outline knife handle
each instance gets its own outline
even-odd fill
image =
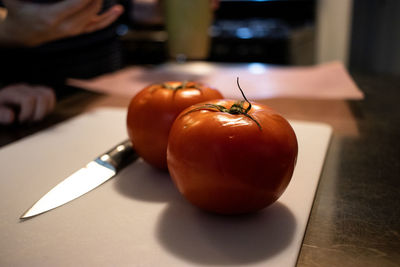
[[[125,140],[111,149],[99,158],[104,162],[107,163],[113,166],[117,172],[125,167],[131,163],[136,159],[139,157],[134,149],[130,140]]]

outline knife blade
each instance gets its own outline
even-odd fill
[[[19,218],[22,219],[26,219],[43,213],[58,207],[71,201],[83,195],[97,187],[116,175],[119,171],[131,163],[139,157],[134,150],[130,141],[129,140],[125,140],[87,164],[87,165],[69,176],[53,188],[40,199]]]

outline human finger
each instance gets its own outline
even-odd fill
[[[55,95],[53,90],[51,88],[42,86],[37,86],[35,87],[36,99],[35,112],[33,118],[34,121],[38,121],[41,120],[54,109],[56,101]]]
[[[67,14],[60,15],[55,12],[51,13],[55,19],[51,24],[51,30],[49,36],[52,39],[57,39],[76,35],[81,34],[83,29],[87,23],[91,21],[97,14],[100,11],[101,7],[102,0],[89,0],[91,1],[86,1],[86,5],[82,6],[79,10],[77,10],[73,13],[70,12]]]
[[[87,24],[95,18],[100,11],[102,6],[102,0],[94,0],[90,2],[85,7],[65,18],[59,25],[60,31],[69,34],[77,34],[81,33]]]
[[[39,94],[37,95],[36,96],[34,110],[31,118],[33,122],[34,121],[39,121],[43,119],[47,113],[47,105],[46,100],[44,96],[40,94]]]
[[[18,117],[19,121],[23,122],[29,120],[32,116],[34,111],[35,101],[35,96],[33,95],[29,86],[25,84],[14,84],[16,85],[11,85],[4,88],[1,91],[0,103],[5,104],[14,105],[20,108],[19,116]]]
[[[60,21],[61,21],[70,16],[78,12],[83,9],[89,5],[93,2],[97,2],[100,0],[63,0],[61,2],[49,5],[48,8],[48,12],[51,14],[55,14]]]
[[[116,5],[111,8],[102,14],[93,19],[90,23],[85,26],[84,32],[88,33],[102,29],[108,26],[117,20],[120,15],[124,12],[124,8],[120,5]]]
[[[3,125],[7,125],[13,123],[15,119],[15,115],[13,110],[10,108],[6,106],[0,105],[0,124]]]
[[[27,87],[20,87],[19,90],[16,90],[15,97],[15,103],[20,105],[20,112],[18,118],[19,122],[25,122],[31,120],[34,114],[35,110],[36,103],[36,99],[35,95],[31,93],[29,88]]]
[[[54,92],[51,88],[44,86],[32,86],[25,84],[17,84],[8,86],[0,91],[0,105],[7,107],[6,105],[11,105],[19,107],[19,114],[18,119],[20,122],[24,122],[32,120],[37,121],[42,119],[55,108],[56,98]]]

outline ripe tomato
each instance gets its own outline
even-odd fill
[[[275,202],[282,194],[291,180],[297,157],[298,147],[296,135],[287,120],[265,105],[236,102],[232,100],[216,100],[195,105],[184,110],[175,121],[170,131],[167,155],[168,167],[173,181],[183,196],[193,204],[205,210],[217,213],[226,214],[248,213],[259,210]]]
[[[127,121],[127,128],[129,137],[137,152],[144,160],[155,167],[167,170],[166,153],[169,132],[172,124],[180,112],[191,105],[204,101],[223,97],[220,92],[201,83],[195,82],[181,82],[171,81],[160,84],[156,84],[148,86],[139,92],[131,101],[128,108]]]

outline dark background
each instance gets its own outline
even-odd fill
[[[214,24],[212,28],[212,48],[209,60],[220,62],[249,62],[254,61],[282,65],[309,65],[315,63],[316,15],[318,0],[266,0],[262,1],[242,0],[220,0],[220,8],[216,11]],[[400,20],[398,16],[400,12],[400,0],[353,0],[351,31],[349,53],[349,68],[362,72],[381,73],[400,76]],[[133,19],[134,0],[123,1],[131,12],[127,12],[121,23],[128,28],[122,30],[126,63],[159,63],[165,61],[165,44],[166,38],[162,23],[142,23]]]

